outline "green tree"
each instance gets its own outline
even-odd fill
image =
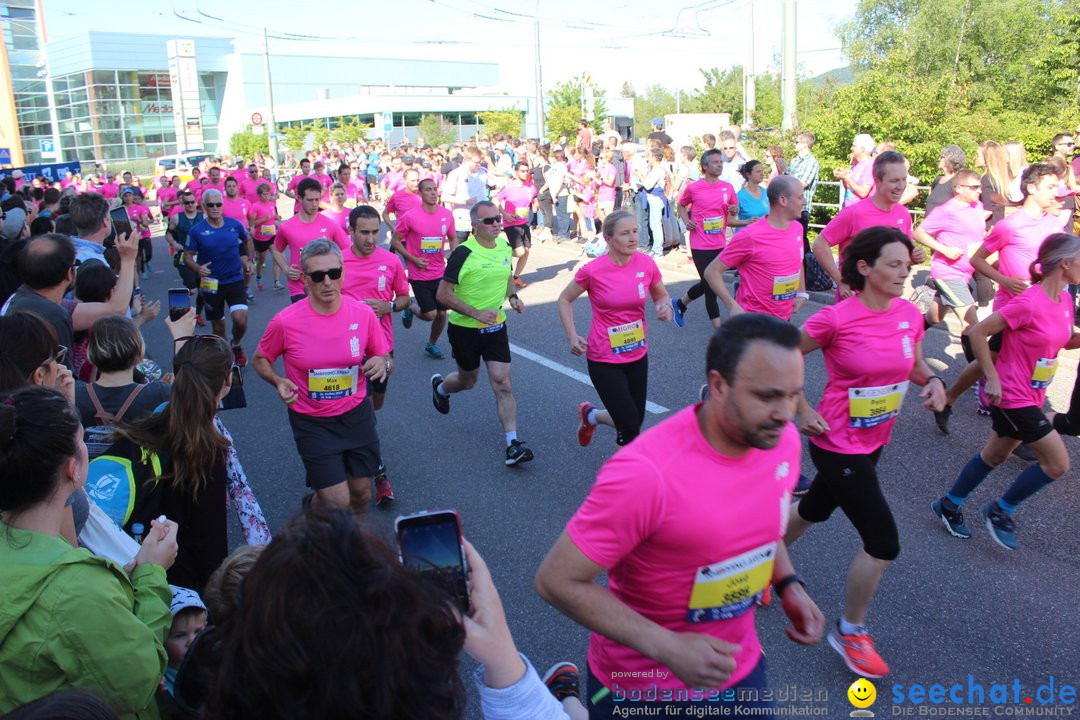
[[[675,95],[667,89],[657,85],[648,86],[640,95],[634,97],[634,117],[635,123],[634,128],[636,136],[640,138],[646,137],[651,130],[650,125],[651,119],[664,116],[675,112],[677,103]]]
[[[308,122],[300,125],[291,125],[280,129],[283,135],[282,143],[287,148],[296,152],[303,152],[310,140],[311,147],[317,147],[329,141],[330,131],[323,123]]]
[[[457,133],[453,125],[446,121],[442,115],[436,114],[428,114],[422,116],[418,125],[418,132],[427,144],[433,146],[448,145],[456,141]]]
[[[580,76],[557,84],[548,94],[549,100],[548,114],[549,118],[557,107],[565,109],[559,114],[559,122],[564,122],[569,113],[567,109],[573,108],[577,115],[574,121],[573,130],[576,134],[577,126],[577,121],[585,117],[582,112],[582,79]],[[595,131],[601,131],[603,120],[607,115],[606,104],[603,99],[605,91],[586,78],[588,88],[591,92],[593,98],[592,102],[593,118],[589,123]],[[555,133],[556,138],[563,133]],[[545,122],[550,125],[551,119]],[[548,136],[552,135],[549,128]]]
[[[624,81],[620,90],[620,97],[625,98],[632,98],[636,97],[636,93],[632,84],[628,81]]]
[[[548,140],[553,143],[558,141],[559,137],[565,135],[572,144],[577,133],[580,116],[580,108],[576,106],[556,106],[549,108],[545,123],[545,128]]]
[[[716,67],[709,69],[699,68],[704,80],[704,85],[698,93],[688,100],[685,106],[689,112],[702,113],[730,113],[732,123],[742,123],[743,89],[743,67],[738,65],[723,71]]]
[[[523,113],[515,108],[507,108],[502,110],[482,112],[476,114],[488,134],[503,134],[517,137],[521,136],[523,125]]]
[[[368,132],[372,126],[366,123],[361,122],[354,116],[345,119],[329,132],[329,138],[331,142],[340,145],[347,145],[359,142],[367,137]]]
[[[258,153],[269,153],[268,137],[265,131],[261,134],[255,134],[252,130],[252,126],[248,125],[243,132],[235,133],[229,138],[229,151],[232,156],[240,156],[248,160],[252,158]]]

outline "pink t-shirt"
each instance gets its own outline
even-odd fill
[[[252,203],[249,210],[248,220],[251,224],[253,239],[267,241],[273,239],[277,232],[276,221],[278,217],[276,205],[272,200],[265,203],[260,202]]]
[[[235,219],[247,228],[248,222],[248,216],[250,212],[251,206],[248,200],[239,195],[235,198],[230,198],[227,196],[223,196],[223,202],[222,211],[225,216]]]
[[[272,183],[258,179],[253,181],[250,177],[246,177],[239,182],[240,191],[244,198],[254,205],[258,200],[258,193],[257,189],[259,185],[265,183],[272,186]]]
[[[619,267],[608,253],[589,262],[577,271],[573,281],[587,291],[592,309],[592,318],[588,335],[586,356],[588,360],[616,364],[633,362],[647,355],[645,306],[652,287],[663,279],[654,259],[642,253],[635,253],[627,265]]]
[[[318,238],[326,238],[336,243],[345,251],[350,247],[350,240],[343,230],[324,216],[318,214],[312,222],[304,222],[299,214],[279,225],[275,239],[275,247],[282,252],[288,249],[291,264],[299,269],[302,249],[311,241]],[[302,279],[293,280],[288,279],[288,287],[291,297],[304,293]]]
[[[321,199],[325,201],[329,201],[329,188],[333,185],[334,181],[329,175],[324,173],[316,174],[313,173],[311,177],[317,180],[321,185],[323,190]]]
[[[689,407],[645,432],[604,464],[585,501],[568,523],[566,531],[579,550],[592,561],[608,569],[608,589],[621,602],[661,626],[678,633],[704,633],[742,647],[735,655],[736,668],[726,685],[735,685],[751,672],[760,659],[761,647],[754,627],[755,600],[770,581],[776,549],[786,527],[790,498],[800,470],[801,444],[797,430],[788,423],[777,446],[771,450],[749,449],[742,457],[732,458],[717,452],[703,437],[695,414],[700,405]],[[611,689],[687,687],[670,670],[654,660],[597,633],[590,634],[588,666],[602,684]]]
[[[867,199],[872,192],[874,183],[873,172],[873,158],[868,158],[859,162],[851,168],[849,177],[852,182],[861,186],[869,186],[870,190],[867,195],[861,198],[852,191],[849,198],[845,198],[844,207],[852,206],[863,199]]]
[[[985,233],[985,219],[982,203],[965,204],[954,198],[933,209],[926,217],[920,227],[937,240],[941,244],[962,250],[964,254],[956,260],[951,260],[941,253],[934,252],[931,262],[931,277],[937,279],[967,281],[971,280],[974,270],[970,263],[968,252],[969,246],[982,241]]]
[[[1047,236],[1061,231],[1060,220],[1049,213],[1045,213],[1038,218],[1032,217],[1022,208],[996,223],[984,240],[983,246],[991,253],[999,252],[998,271],[1008,277],[1019,277],[1026,281],[1030,280],[1030,264],[1036,260],[1039,248]],[[1002,309],[1014,296],[1005,285],[999,285],[993,304],[994,311]]]
[[[346,207],[355,207],[358,203],[366,202],[367,198],[367,192],[364,183],[354,179],[349,181],[345,186],[347,200]]]
[[[737,193],[731,184],[722,180],[710,182],[704,178],[689,184],[683,191],[677,204],[690,207],[690,219],[697,225],[690,235],[691,248],[699,250],[712,250],[724,248],[726,242],[726,232],[730,208],[738,208]]]
[[[915,349],[924,336],[923,318],[918,308],[907,300],[895,298],[888,309],[880,312],[871,310],[857,296],[823,308],[807,320],[803,329],[823,350],[828,379],[817,409],[831,428],[827,433],[810,438],[810,442],[826,450],[844,454],[867,454],[888,443],[895,418],[899,413],[910,375],[915,363]]]
[[[743,228],[721,252],[719,259],[728,267],[739,268],[741,279],[736,300],[745,311],[763,313],[785,320],[790,320],[802,266],[802,226],[793,220],[785,230],[774,229],[766,216],[752,224]]]
[[[100,185],[97,190],[101,195],[107,199],[111,199],[116,198],[119,191],[119,185],[114,182],[112,183],[105,183]]]
[[[350,208],[344,208],[340,211],[335,210],[332,208],[328,208],[321,211],[320,213],[342,228],[342,230],[348,233],[348,217],[350,212]]]
[[[317,417],[337,417],[362,404],[366,393],[366,380],[361,366],[365,358],[383,355],[388,352],[384,335],[371,308],[350,298],[342,297],[340,308],[332,316],[317,313],[306,298],[283,309],[271,319],[258,346],[259,351],[272,363],[279,357],[283,357],[285,376],[298,387],[298,399],[290,408],[301,414]]]
[[[430,213],[420,207],[398,216],[395,232],[403,237],[406,250],[410,255],[421,256],[427,260],[427,267],[422,269],[407,260],[409,280],[437,280],[443,277],[445,269],[445,249],[447,241],[452,241],[455,236],[454,221],[451,211],[441,206],[436,206],[435,211]]]
[[[505,214],[510,215],[513,219],[508,221],[504,220],[504,227],[520,226],[527,224],[529,220],[529,213],[532,202],[537,197],[537,188],[531,184],[523,184],[515,181],[508,184],[496,195],[496,199],[502,203]]]
[[[1048,387],[1056,372],[1059,352],[1068,343],[1073,331],[1073,306],[1070,294],[1063,290],[1055,303],[1040,285],[1033,285],[998,310],[1009,327],[1003,334],[1002,348],[995,364],[1002,386],[1001,408],[1035,407],[1042,408]]]
[[[396,192],[399,188],[403,186],[403,178],[404,172],[400,170],[387,172],[382,179],[382,183],[384,187],[392,192]]]
[[[598,169],[599,186],[598,193],[598,203],[613,203],[615,199],[615,183],[617,175],[617,171],[613,163],[601,164]]]
[[[290,181],[285,192],[291,193],[297,197],[294,204],[294,213],[298,213],[300,208],[300,197],[297,188],[300,182],[308,178],[313,178],[314,176],[310,173],[307,175],[299,174],[294,176]]]
[[[897,227],[911,238],[912,230],[911,214],[903,205],[895,204],[887,211],[881,210],[869,197],[843,209],[822,229],[821,234],[831,246],[839,246],[840,256],[859,232],[870,227],[879,226]]]
[[[160,207],[163,207],[170,203],[174,203],[177,199],[178,192],[176,188],[171,186],[167,186],[163,187],[159,187],[157,191],[157,199]]]
[[[394,193],[385,206],[385,212],[395,214],[398,220],[405,214],[413,209],[418,208],[422,205],[422,201],[418,193],[411,193],[403,189]]]
[[[344,269],[343,294],[361,302],[368,299],[374,299],[392,302],[396,296],[408,296],[409,289],[404,270],[399,258],[396,254],[377,246],[374,252],[366,257],[358,255],[351,247],[343,252]],[[389,351],[394,348],[393,331],[393,313],[387,313],[379,319]]]
[[[133,204],[127,207],[127,211],[133,226],[139,227],[139,235],[141,239],[147,239],[151,237],[151,231],[149,227],[140,224],[140,219],[145,217],[148,220],[152,220],[152,212],[148,206]]]

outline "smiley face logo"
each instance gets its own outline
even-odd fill
[[[847,694],[849,700],[854,707],[859,708],[866,708],[873,704],[876,698],[876,689],[873,684],[863,678],[858,678],[849,688]]]

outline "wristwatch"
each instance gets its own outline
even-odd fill
[[[797,583],[801,585],[805,588],[805,583],[797,574],[793,573],[773,583],[773,587],[775,592],[778,597],[782,597],[784,590],[793,583]]]

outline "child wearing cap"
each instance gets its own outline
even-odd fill
[[[207,626],[207,609],[197,592],[189,589],[170,585],[173,593],[170,608],[173,617],[171,626],[164,643],[168,658],[168,664],[165,671],[163,685],[169,696],[173,695],[175,682],[180,665],[195,636]]]

